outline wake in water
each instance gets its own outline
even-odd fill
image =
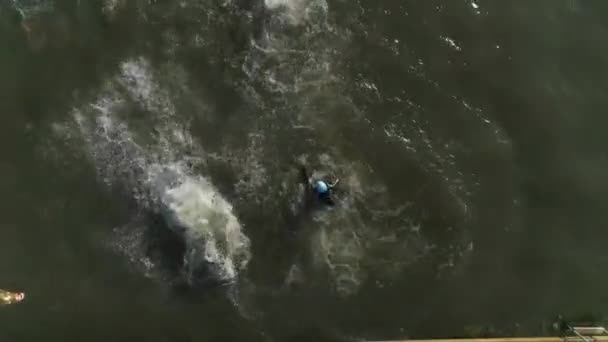
[[[196,166],[202,163],[202,152],[192,140],[185,128],[179,124],[175,108],[168,92],[156,82],[149,64],[145,59],[136,59],[122,63],[120,75],[110,80],[92,103],[74,110],[74,116],[101,179],[109,185],[128,189],[128,194],[141,210],[161,214],[169,228],[183,239],[185,246],[183,254],[182,273],[185,280],[192,285],[214,281],[233,283],[249,261],[249,241],[233,211],[231,206],[207,179],[197,174]],[[143,250],[145,234],[134,223],[116,231],[120,235],[114,243],[134,260],[151,270],[156,266]],[[146,122],[146,131],[138,131],[136,124],[131,125],[126,118],[141,110],[150,117]]]
[[[350,31],[334,24],[327,2],[323,0],[265,0],[257,7],[240,8],[237,2],[211,2],[189,1],[151,5],[137,4],[138,14],[162,24],[151,25],[162,37],[159,48],[172,63],[189,66],[203,80],[206,72],[224,72],[218,76],[229,78],[230,102],[247,102],[246,109],[227,106],[227,110],[202,119],[196,127],[213,135],[197,134],[205,153],[188,133],[170,92],[174,87],[188,92],[183,80],[176,80],[177,87],[161,86],[148,62],[142,58],[122,63],[120,75],[110,80],[94,102],[74,112],[102,179],[113,185],[126,184],[137,205],[161,213],[168,225],[188,242],[184,271],[188,280],[193,278],[196,261],[205,259],[215,277],[233,281],[246,266],[249,259],[248,239],[244,236],[230,206],[206,179],[198,176],[204,167],[227,179],[231,203],[238,209],[240,218],[257,227],[253,239],[260,239],[260,251],[253,251],[260,264],[258,278],[271,278],[282,272],[286,283],[296,279],[311,286],[321,278],[328,277],[329,289],[343,295],[355,294],[366,281],[380,282],[399,277],[404,268],[426,256],[446,243],[439,231],[451,229],[467,209],[466,201],[454,196],[449,204],[439,203],[434,209],[442,213],[452,205],[457,213],[442,222],[428,222],[427,205],[435,205],[431,195],[426,203],[418,195],[426,185],[410,184],[400,168],[383,165],[372,150],[392,149],[405,165],[426,146],[436,145],[422,128],[406,116],[390,117],[385,113],[371,113],[353,97],[381,99],[379,88],[369,80],[357,79],[361,89],[348,89],[340,60],[349,42]],[[313,212],[308,216],[299,215],[299,190],[290,175],[290,166],[295,158],[308,158],[310,169],[342,178],[337,210]],[[285,231],[304,231],[295,244],[310,260],[291,260],[288,266],[275,267],[276,258],[292,258],[293,250],[277,248],[276,254],[268,255],[265,250],[284,243],[279,236]],[[419,162],[430,169],[438,159],[453,163],[447,152],[429,147],[429,157]],[[248,43],[233,48],[231,41],[216,38],[231,32],[249,37]],[[106,1],[106,11],[118,17],[125,1]],[[245,34],[239,31],[241,21],[260,25]],[[191,72],[173,67],[165,76],[178,77]],[[136,250],[140,236],[130,236],[127,250]],[[197,29],[175,30],[175,19]],[[187,113],[188,120],[200,120],[200,113]],[[181,56],[196,55],[195,62],[180,60]],[[386,125],[370,125],[386,116]],[[307,262],[312,264],[309,269],[299,264]],[[442,185],[430,176],[428,181]],[[137,252],[134,259],[146,254]],[[218,91],[218,98],[227,95]],[[211,53],[221,47],[221,53]]]
[[[300,222],[298,229],[312,231],[302,243],[308,251],[304,252],[309,255],[313,274],[306,274],[300,270],[306,269],[299,260],[286,274],[286,283],[292,283],[296,269],[297,279],[314,279],[321,274],[327,274],[330,288],[342,296],[356,293],[372,272],[383,279],[398,275],[402,269],[428,253],[430,242],[422,238],[417,222],[397,219],[400,215],[408,215],[408,204],[391,204],[386,185],[375,180],[368,165],[346,154],[351,147],[345,145],[342,136],[345,126],[361,119],[361,114],[343,90],[344,86],[337,69],[339,49],[348,44],[349,32],[339,28],[332,23],[327,2],[323,0],[265,0],[266,15],[261,33],[252,42],[243,64],[243,69],[260,94],[271,93],[272,103],[265,104],[273,109],[272,123],[291,133],[292,139],[276,134],[279,142],[291,141],[296,157],[316,171],[315,177],[341,177],[343,181],[338,190],[339,203],[335,210],[314,212],[310,221]],[[290,199],[294,212],[298,211],[298,200]],[[270,133],[266,125],[262,134],[268,139]],[[389,219],[396,222],[387,225]]]

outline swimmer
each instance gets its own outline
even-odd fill
[[[307,171],[304,166],[300,166],[300,174],[301,180],[309,189],[321,203],[332,206],[335,205],[332,195],[334,189],[339,183],[340,179],[338,178],[332,182],[329,182],[323,179],[313,179],[309,176]]]

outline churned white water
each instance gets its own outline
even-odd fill
[[[239,271],[245,268],[249,259],[249,241],[230,205],[207,179],[193,170],[193,165],[201,161],[202,150],[193,141],[187,130],[175,117],[175,108],[167,91],[156,81],[149,64],[144,58],[122,62],[119,75],[108,81],[93,102],[74,110],[74,118],[86,143],[86,147],[101,179],[111,186],[126,187],[134,200],[142,208],[163,213],[169,227],[182,235],[186,244],[186,254],[184,258],[184,273],[190,282],[196,268],[202,263],[212,272],[211,276],[225,282],[232,282],[237,278]],[[145,132],[132,128],[122,116],[133,110],[144,110],[156,124]],[[132,259],[150,263],[143,255],[133,257],[133,251],[126,251]],[[137,241],[130,240],[123,248],[136,248]],[[132,237],[136,235],[132,232],[124,232]]]

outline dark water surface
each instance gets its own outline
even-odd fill
[[[26,291],[25,303],[0,309],[0,341],[309,341],[335,339],[462,336],[474,331],[497,334],[545,334],[554,315],[604,314],[608,303],[606,233],[608,210],[608,156],[606,151],[608,55],[604,50],[607,34],[606,1],[546,0],[531,1],[203,0],[0,0],[0,187],[1,191],[0,288]],[[337,207],[331,210],[305,207],[297,180],[297,161],[306,163],[317,176],[341,176]]]

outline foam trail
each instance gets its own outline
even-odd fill
[[[206,178],[194,173],[192,163],[201,160],[195,156],[202,154],[183,126],[178,123],[175,114],[175,109],[168,92],[158,84],[148,62],[142,58],[122,63],[120,75],[109,81],[93,103],[74,111],[74,116],[100,177],[110,185],[128,188],[130,194],[140,207],[162,213],[169,227],[183,237],[186,244],[183,269],[184,276],[192,285],[209,278],[225,283],[235,282],[240,270],[245,268],[249,260],[249,241],[230,205]],[[134,104],[151,115],[150,122],[146,122],[148,135],[137,134],[122,117],[127,117]],[[196,155],[188,155],[194,149]],[[134,259],[148,260],[140,256]],[[134,248],[132,241],[128,248]],[[139,141],[148,141],[145,145]]]

